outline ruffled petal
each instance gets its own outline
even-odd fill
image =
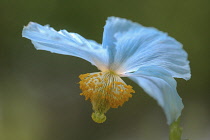
[[[187,59],[187,53],[183,50],[182,45],[173,38],[168,36],[167,34],[157,30],[158,29],[147,27],[143,27],[143,26],[135,30],[131,30],[125,33],[118,38],[117,39],[115,49],[117,49],[113,52],[114,57],[113,61],[110,67],[114,71],[119,74],[129,72],[133,72],[144,66],[148,66],[155,65],[163,68],[167,71],[174,77],[188,79],[190,79],[190,71],[189,62]]]
[[[143,67],[141,68],[137,71],[133,73],[128,74],[127,76],[132,80],[135,82],[144,89],[144,91],[154,98],[163,109],[167,119],[167,123],[170,124],[176,120],[178,119],[184,106],[183,105],[182,100],[178,94],[176,88],[177,85],[176,82],[169,72],[168,72],[161,68],[156,66],[149,66],[147,67]]]
[[[102,48],[101,44],[99,44],[92,40],[88,40],[76,33],[70,33],[65,30],[61,30],[57,32],[57,31],[47,25],[43,26],[39,24],[32,22],[31,22],[23,29],[22,36],[27,38],[31,40],[37,50],[44,50],[49,51],[53,53],[56,53],[65,55],[69,55],[79,57],[88,61],[99,68],[102,71],[107,69],[108,65],[108,54],[106,49]]]
[[[103,36],[103,40],[102,44],[103,48],[107,48],[109,52],[109,62],[110,64],[113,63],[115,52],[116,54],[116,45],[117,39],[118,39],[126,33],[128,32],[132,32],[136,30],[137,29],[141,28],[141,25],[138,24],[126,19],[115,17],[108,17],[106,24],[104,28]]]

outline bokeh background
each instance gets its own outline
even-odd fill
[[[108,16],[116,16],[126,18],[142,24],[146,26],[152,26],[169,33],[168,34],[184,44],[184,48],[189,54],[189,58],[192,71],[192,78],[188,81],[177,79],[178,83],[178,91],[183,100],[185,107],[182,113],[181,122],[183,129],[183,138],[189,138],[192,140],[210,140],[210,73],[209,56],[210,46],[209,40],[210,24],[210,0],[204,0],[126,0],[38,0],[0,0],[0,140],[110,140],[168,140],[168,127],[166,123],[166,119],[161,109],[154,100],[150,97],[139,87],[128,79],[124,79],[127,83],[133,85],[136,92],[133,97],[121,107],[117,109],[110,109],[107,114],[107,121],[102,124],[97,124],[92,121],[90,116],[92,112],[90,101],[85,101],[83,96],[79,96],[80,90],[78,84],[79,80],[78,76],[85,73],[98,71],[94,66],[81,59],[69,56],[59,55],[44,51],[36,51],[30,41],[21,37],[21,33],[23,26],[28,24],[29,20],[43,24],[49,24],[57,30],[66,29],[71,32],[76,32],[89,39],[93,39],[101,43],[103,28],[105,21]]]

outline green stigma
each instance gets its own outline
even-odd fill
[[[92,116],[93,121],[95,121],[97,123],[102,123],[106,121],[106,116],[103,114],[105,113],[93,112],[91,118]]]

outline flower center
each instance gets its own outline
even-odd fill
[[[91,102],[93,107],[94,113],[93,111],[92,118],[93,120],[98,123],[102,123],[106,120],[106,116],[104,114],[111,108],[118,108],[118,107],[123,105],[128,99],[132,97],[131,93],[135,93],[135,92],[132,88],[132,86],[126,84],[118,75],[111,72],[98,72],[96,73],[89,73],[80,75],[79,78],[82,80],[78,83],[80,83],[80,87],[82,91],[83,92],[79,95],[83,95],[87,98],[84,99],[86,100],[90,99]]]

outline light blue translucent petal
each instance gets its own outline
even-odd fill
[[[102,44],[103,48],[107,48],[109,52],[109,59],[110,65],[113,61],[116,50],[115,46],[116,46],[117,39],[118,39],[126,33],[129,32],[133,32],[140,29],[142,26],[137,23],[135,23],[129,20],[121,18],[115,17],[108,17],[105,27],[104,26],[103,39]]]
[[[120,36],[117,40],[114,53],[114,59],[111,65],[112,70],[118,73],[123,73],[135,71],[144,66],[148,66],[155,65],[163,68],[167,71],[174,77],[188,79],[190,78],[190,71],[189,62],[187,59],[187,53],[183,50],[182,45],[173,38],[168,36],[167,34],[160,31],[154,28],[142,27],[136,30],[127,32]]]
[[[182,100],[178,94],[176,88],[177,85],[176,82],[169,72],[168,72],[161,68],[156,66],[148,66],[146,67],[142,67],[137,71],[133,73],[128,73],[128,77],[135,82],[144,89],[144,91],[154,98],[163,109],[167,119],[167,123],[170,124],[174,121],[178,119],[184,106],[183,105]]]
[[[135,30],[137,28],[141,28],[141,25],[137,24],[139,23],[135,23],[129,20],[117,17],[108,17],[107,21],[106,19],[106,24],[104,28],[103,39],[103,47],[111,47],[115,46],[116,40],[116,39],[120,37],[119,34],[123,34],[130,30]],[[118,37],[117,35],[118,33]]]
[[[99,44],[92,40],[88,40],[76,33],[70,33],[65,30],[61,30],[58,32],[52,28],[47,25],[43,26],[33,22],[31,22],[23,29],[22,36],[27,38],[31,40],[34,45],[36,49],[49,51],[55,53],[66,55],[70,55],[82,58],[90,62],[94,65],[95,65],[101,70],[107,69],[108,61],[108,54],[106,49],[102,48],[101,44]]]

